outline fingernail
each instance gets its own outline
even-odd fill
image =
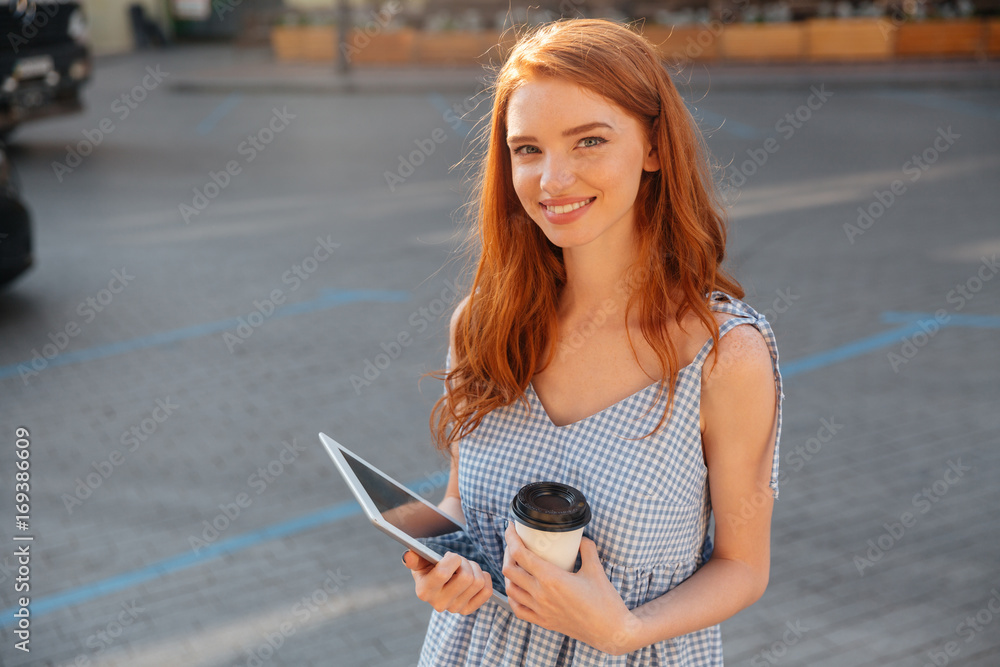
[[[406,565],[405,557],[407,553],[405,550],[402,555],[401,559],[404,565]]]

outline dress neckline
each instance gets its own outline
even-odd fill
[[[556,425],[551,418],[540,397],[534,387],[533,381],[529,381],[528,387],[541,411],[542,416],[549,425],[557,429],[566,429],[586,423],[600,416],[611,412],[629,402],[634,398],[647,392],[651,389],[659,386],[663,381],[657,380],[610,405],[580,419],[563,425]],[[678,371],[677,382],[681,382],[681,375],[700,361],[705,352],[707,346],[713,341],[710,337],[704,344],[692,361]]]
[[[620,407],[634,398],[661,384],[663,380],[658,380],[621,399],[612,404],[578,420],[562,425],[555,425],[534,387],[533,381],[529,381],[528,387],[540,409],[544,420],[552,427],[558,429],[567,429],[583,424]],[[706,355],[708,347],[714,342],[710,336],[704,343],[702,347],[692,360],[678,371],[677,382],[681,381],[681,375],[701,360]],[[727,293],[716,291],[709,294],[709,309],[716,312],[725,312],[712,307],[715,303],[729,302],[733,301]],[[724,323],[719,325],[721,334],[722,327],[732,319],[741,319],[739,314],[734,317],[727,319]],[[699,390],[700,388],[700,373],[699,375]]]

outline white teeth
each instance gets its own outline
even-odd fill
[[[557,214],[564,214],[580,208],[592,202],[594,198],[580,201],[573,204],[557,206],[544,206],[549,212]]]

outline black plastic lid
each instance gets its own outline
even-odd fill
[[[535,529],[554,532],[565,532],[580,528],[588,524],[591,518],[591,512],[585,497],[579,490],[559,482],[535,482],[522,486],[511,503],[511,513],[520,523]]]

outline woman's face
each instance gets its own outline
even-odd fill
[[[551,242],[562,248],[580,247],[612,234],[631,235],[634,221],[634,206],[642,172],[658,170],[659,161],[640,123],[611,101],[576,84],[552,77],[535,77],[527,80],[513,93],[508,104],[507,133],[514,187],[522,206]]]

